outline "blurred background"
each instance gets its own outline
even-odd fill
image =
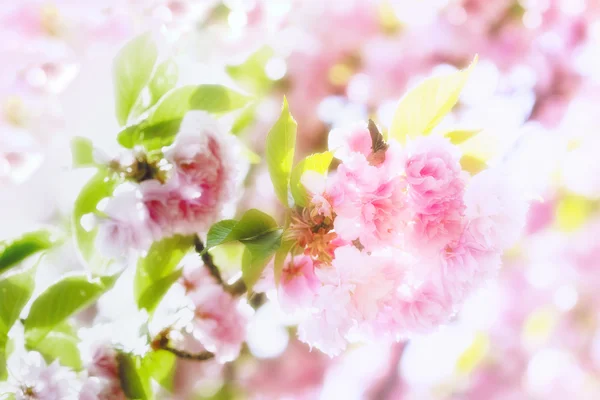
[[[72,136],[87,136],[106,152],[118,150],[111,78],[112,59],[122,44],[141,32],[152,31],[158,41],[162,58],[173,58],[179,66],[179,84],[223,83],[256,97],[254,104],[228,117],[232,131],[260,156],[266,133],[279,114],[282,95],[286,95],[299,126],[298,144],[301,155],[325,149],[329,129],[352,120],[375,119],[385,131],[400,95],[424,77],[463,68],[478,54],[480,60],[452,115],[444,120],[441,128],[482,129],[472,144],[490,153],[492,161],[507,160],[528,184],[533,199],[526,230],[519,244],[506,255],[499,277],[470,299],[453,323],[433,334],[397,344],[377,343],[353,348],[333,360],[295,340],[294,324],[269,302],[253,315],[243,357],[225,367],[210,363],[179,362],[175,385],[177,398],[336,399],[582,399],[600,399],[600,135],[600,0],[95,0],[3,0],[0,5],[0,239],[9,238],[43,225],[67,226],[73,200],[90,173],[70,170],[69,142]],[[274,214],[280,213],[265,166],[257,163],[251,168],[239,210],[255,207]],[[42,286],[62,273],[83,268],[68,245],[43,261]]]

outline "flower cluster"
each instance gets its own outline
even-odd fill
[[[516,240],[525,219],[526,203],[498,170],[488,170],[471,177],[460,165],[460,149],[440,135],[421,136],[402,146],[395,139],[385,143],[374,124],[331,132],[330,149],[340,162],[334,174],[324,181],[319,175],[306,173],[302,180],[311,192],[311,203],[303,210],[294,214],[287,236],[295,241],[300,254],[289,256],[282,269],[279,291],[281,303],[286,309],[303,311],[309,315],[299,326],[299,338],[331,355],[339,354],[349,341],[366,337],[392,336],[400,337],[429,331],[448,320],[468,295],[498,269],[502,252]]]
[[[104,210],[107,218],[101,220],[97,242],[100,249],[106,254],[117,258],[127,254],[129,250],[144,251],[155,241],[178,234],[190,235],[207,231],[211,224],[227,213],[236,196],[236,187],[239,182],[244,163],[235,159],[237,144],[233,136],[223,131],[216,121],[203,112],[189,112],[183,120],[175,143],[164,151],[164,160],[159,161],[162,165],[149,165],[145,159],[141,167],[139,161],[134,161],[135,170],[144,169],[142,174],[136,174],[136,179],[140,181],[133,190],[124,191],[110,198]]]
[[[181,284],[185,290],[187,298],[191,301],[194,315],[192,323],[192,334],[193,340],[200,344],[204,349],[213,353],[218,361],[222,363],[232,361],[239,355],[242,344],[246,337],[245,331],[247,321],[240,303],[233,295],[224,290],[223,285],[218,282],[201,263],[191,261],[185,265]],[[187,343],[185,347],[189,348],[193,344]]]

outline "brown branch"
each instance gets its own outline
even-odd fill
[[[220,272],[218,268],[214,263],[212,257],[208,251],[205,251],[205,245],[197,234],[194,238],[194,244],[196,252],[200,255],[205,265],[208,269],[212,276],[216,279],[219,284],[223,284],[223,280],[221,276]]]
[[[224,282],[219,269],[214,263],[214,261],[212,257],[208,251],[205,251],[205,246],[201,239],[196,235],[194,238],[194,244],[196,252],[200,255],[204,264],[207,268],[216,281],[223,286],[224,290],[233,295],[238,296],[243,294],[248,290],[242,278],[238,279],[237,281],[230,285]]]
[[[170,347],[165,347],[160,349],[170,352],[175,355],[179,358],[188,360],[197,361],[204,361],[208,360],[213,359],[215,355],[213,353],[206,351],[198,353],[192,353],[188,352],[178,349]]]
[[[247,288],[242,278],[237,279],[233,284],[229,285],[224,285],[225,290],[231,294],[235,296],[241,295],[245,293],[247,290]]]
[[[207,351],[196,353],[192,353],[179,349],[170,346],[170,342],[168,337],[170,329],[166,328],[161,331],[151,342],[150,347],[155,351],[160,350],[164,350],[169,352],[175,355],[179,358],[196,361],[205,361],[214,358],[215,355],[211,352]]]

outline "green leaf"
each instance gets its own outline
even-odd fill
[[[177,64],[171,59],[169,59],[159,64],[148,85],[152,99],[153,104],[157,102],[163,95],[175,87],[178,80],[178,73],[179,73]]]
[[[288,190],[291,171],[294,157],[296,137],[297,125],[289,111],[287,100],[284,98],[282,111],[280,117],[268,134],[266,141],[266,159],[271,179],[277,196],[284,206],[288,207]]]
[[[134,399],[147,400],[152,398],[152,391],[150,377],[147,369],[143,363],[140,357],[132,354],[121,352],[117,352],[117,358],[118,370],[121,387],[125,395],[130,399]]]
[[[82,137],[74,137],[71,141],[71,145],[72,161],[73,167],[77,168],[95,166],[96,164],[94,160],[93,153],[93,146],[92,141],[86,138]]]
[[[267,76],[265,68],[269,60],[273,57],[274,53],[272,48],[265,46],[260,49],[249,57],[246,61],[238,65],[231,65],[226,67],[226,71],[230,77],[236,81],[241,87],[255,94],[263,94],[269,91],[273,85],[273,81]]]
[[[149,375],[163,387],[171,392],[173,390],[174,378],[177,357],[173,354],[164,350],[148,352],[144,357],[143,364]]]
[[[250,290],[260,277],[264,269],[277,250],[279,249],[281,243],[282,233],[281,229],[268,232],[258,237],[242,241],[246,247],[247,250],[244,254],[242,265],[242,277],[247,288]]]
[[[261,161],[261,157],[256,153],[249,148],[245,146],[243,146],[242,151],[242,155],[247,159],[250,164],[259,164]]]
[[[256,104],[251,104],[242,110],[235,120],[232,126],[231,131],[232,135],[238,135],[242,132],[255,121],[256,117]]]
[[[83,366],[78,347],[79,339],[76,332],[72,326],[65,322],[57,326],[44,337],[41,341],[30,346],[26,344],[28,350],[38,351],[44,357],[45,361],[49,364],[58,359],[60,364],[71,368],[77,371],[81,370]]]
[[[106,169],[99,169],[94,177],[84,186],[74,204],[73,217],[72,221],[76,244],[82,257],[88,264],[92,270],[99,271],[108,261],[96,252],[94,241],[97,234],[97,227],[87,231],[82,224],[82,218],[90,213],[94,215],[98,213],[97,206],[101,200],[112,195],[116,187],[119,183],[118,179]]]
[[[122,125],[126,124],[129,118],[130,114],[142,91],[149,81],[157,58],[157,49],[150,33],[148,33],[137,37],[126,44],[119,52],[114,60],[113,71],[113,82],[115,93],[115,110],[118,122]]]
[[[469,76],[477,61],[477,57],[467,69],[443,76],[434,77],[426,80],[405,95],[400,101],[396,109],[389,131],[389,137],[405,143],[407,137],[413,138],[417,136],[429,134],[432,130],[453,107],[456,103],[463,88]]]
[[[208,232],[207,239],[206,251],[223,244],[238,241],[244,245],[246,249],[242,258],[242,276],[247,288],[251,289],[260,276],[264,268],[272,256],[279,247],[281,240],[281,229],[277,227],[276,221],[268,215],[256,209],[251,209],[246,212],[239,221],[233,220],[223,220],[213,225]]]
[[[149,250],[146,256],[138,261],[134,283],[134,293],[139,309],[145,309],[149,312],[153,312],[160,301],[172,285],[181,276],[181,270],[175,270],[181,260],[193,245],[193,240],[191,237],[173,236],[154,243]]]
[[[471,155],[463,155],[460,162],[462,169],[468,172],[472,175],[475,175],[480,172],[486,169],[487,165],[485,161],[481,159]]]
[[[52,247],[54,243],[49,232],[44,230],[36,231],[35,232],[27,233],[16,239],[0,242],[0,273],[9,269],[34,254],[48,249]]]
[[[199,85],[194,92],[190,99],[190,109],[203,110],[212,113],[224,113],[244,107],[250,100],[250,98],[224,86],[209,84],[204,85]]]
[[[68,317],[94,303],[99,297],[113,286],[119,275],[90,279],[86,276],[81,275],[67,276],[51,286],[38,296],[32,304],[25,323],[25,332],[27,340],[30,346],[35,346],[52,330],[58,325],[65,321]]]
[[[450,142],[456,145],[460,144],[470,139],[475,136],[483,130],[479,129],[475,129],[473,130],[456,130],[450,131],[445,133],[444,136],[450,140]]]
[[[23,272],[0,279],[0,380],[6,379],[7,375],[6,362],[7,355],[6,352],[6,347],[8,340],[8,333],[18,318],[23,308],[29,300],[34,289],[35,283],[35,268],[31,268]]]
[[[136,125],[130,126],[122,130],[117,136],[117,140],[123,147],[131,149],[138,145],[142,145],[145,149],[149,151],[161,149],[162,147],[171,145],[179,131],[182,119],[174,119],[172,120],[162,121],[153,125],[151,125],[146,121]]]
[[[308,202],[308,194],[304,186],[301,182],[301,178],[305,171],[314,171],[320,174],[326,174],[331,163],[333,156],[332,152],[326,152],[322,153],[318,153],[310,155],[298,163],[294,168],[291,174],[290,181],[290,187],[292,195],[296,204],[304,208]]]
[[[277,223],[272,217],[256,209],[249,209],[242,217],[240,221],[232,220],[223,220],[211,226],[207,235],[206,251],[216,246],[227,242],[248,240],[260,236],[277,228]]]
[[[188,85],[173,90],[167,93],[159,102],[154,110],[150,115],[148,119],[148,124],[153,125],[163,122],[168,121],[182,119],[190,108],[190,99],[197,89],[198,87],[194,85]]]

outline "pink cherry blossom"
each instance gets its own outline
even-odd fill
[[[119,258],[125,257],[133,251],[142,251],[147,249],[152,242],[152,236],[149,229],[149,215],[141,200],[137,191],[130,191],[121,193],[109,199],[108,203],[105,210],[106,217],[100,220],[96,241],[99,251],[108,256]]]
[[[437,136],[419,137],[408,146],[405,166],[408,189],[409,204],[414,213],[412,229],[409,240],[417,246],[432,246],[438,248],[451,241],[457,239],[463,229],[464,209],[463,198],[466,176],[459,163],[460,155],[458,148],[450,144],[447,140]]]
[[[447,204],[461,197],[465,184],[465,175],[459,163],[460,155],[458,148],[445,139],[438,136],[421,137],[412,142],[407,149],[406,164],[405,163],[406,178],[411,205],[417,212],[427,214],[435,214],[442,209],[453,205]]]
[[[303,255],[293,257],[289,256],[282,269],[279,287],[279,301],[284,309],[292,309],[296,307],[303,307],[310,304],[320,284],[320,282],[315,273],[312,258]]]
[[[503,175],[499,169],[490,169],[477,174],[468,185],[465,194],[466,215],[473,227],[472,233],[479,236],[477,240],[490,246],[495,246],[500,249],[505,249],[511,246],[519,237],[525,225],[528,206],[523,194],[519,192],[519,188],[511,184],[508,176]]]
[[[379,166],[371,166],[363,154],[354,152],[348,157],[347,162],[341,163],[332,179],[327,183],[326,196],[330,201],[336,216],[334,223],[335,230],[341,238],[347,241],[359,239],[364,248],[371,249],[388,244],[398,243],[401,238],[399,233],[406,215],[405,210],[405,186],[404,181],[400,176],[388,175],[385,162]]]
[[[439,285],[433,282],[427,282],[417,289],[412,295],[405,299],[401,299],[392,309],[398,324],[399,332],[404,335],[411,334],[428,333],[449,320],[453,313],[452,300]]]
[[[40,354],[35,352],[30,352],[20,360],[20,364],[17,369],[11,370],[10,382],[10,388],[6,393],[11,393],[15,395],[16,399],[23,400],[35,399],[44,400],[78,400],[81,384],[74,371],[62,366],[56,361],[49,365],[47,365]]]
[[[328,139],[328,146],[330,151],[334,152],[334,156],[340,160],[347,161],[352,154],[353,153],[359,153],[367,157],[368,157],[371,152],[371,138],[366,124],[362,123],[358,123],[349,127],[337,128],[329,132]]]
[[[241,350],[241,346],[245,339],[245,325],[246,321],[239,309],[238,301],[230,294],[224,291],[220,285],[213,284],[188,294],[195,307],[195,318],[193,324],[193,335],[209,351],[214,352],[219,362],[226,362],[235,359]]]
[[[447,293],[456,304],[462,303],[467,294],[497,272],[501,263],[500,257],[501,253],[499,249],[495,247],[490,247],[485,243],[478,242],[471,231],[473,226],[469,225],[462,234],[459,240],[450,244],[442,251],[441,260],[441,275],[444,287]]]
[[[127,398],[121,387],[119,380],[115,380],[96,377],[91,377],[84,380],[78,400],[126,400]]]
[[[367,335],[377,334],[377,322],[384,305],[394,299],[404,273],[402,266],[397,265],[393,258],[388,256],[373,256],[352,246],[344,246],[335,250],[335,256],[331,267],[326,267],[318,271],[322,284],[317,293],[312,305],[316,311],[299,325],[300,339],[332,356],[340,353],[346,346],[347,340],[352,334]]]
[[[241,350],[241,346],[245,339],[245,334],[247,319],[238,300],[231,294],[225,291],[222,285],[218,283],[208,272],[206,268],[197,261],[185,265],[184,276],[181,282],[193,307],[194,317],[192,323],[193,327],[192,336],[207,350],[214,353],[218,362],[222,363],[230,361],[236,358]]]
[[[116,400],[127,399],[121,387],[117,357],[117,352],[109,343],[103,342],[92,345],[91,351],[92,353],[92,358],[86,367],[89,378],[84,381],[79,400],[92,400],[96,399],[101,400],[118,399]]]
[[[165,184],[154,180],[141,182],[143,200],[148,210],[155,234],[166,236],[177,233],[182,234],[191,234],[204,232],[225,213],[230,212],[231,206],[237,199],[236,190],[245,172],[245,163],[236,158],[237,144],[234,138],[223,131],[214,120],[203,112],[189,112],[184,119],[175,143],[165,151],[165,158],[172,163],[175,168]]]

